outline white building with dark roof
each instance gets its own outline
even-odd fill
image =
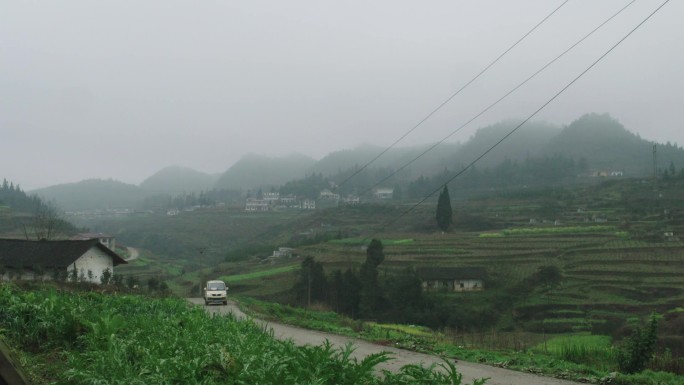
[[[97,239],[93,238],[88,240],[32,241],[12,239],[0,239],[0,280],[21,279],[37,280],[73,277],[94,283],[100,283],[103,273],[108,269],[113,275],[115,266],[127,263],[124,259]]]

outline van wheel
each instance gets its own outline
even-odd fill
[[[226,304],[228,303],[226,299],[223,303],[223,305],[228,305]]]
[[[204,302],[205,306],[208,306],[209,304],[209,302],[205,300]]]

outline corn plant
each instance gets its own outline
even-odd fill
[[[460,376],[453,366],[440,368],[436,367],[408,366],[395,373],[388,373],[383,377],[376,376],[376,366],[392,358],[385,353],[373,354],[362,360],[354,358],[352,345],[337,348],[326,342],[319,346],[297,346],[291,341],[277,341],[260,326],[250,321],[238,321],[232,316],[209,315],[203,309],[190,307],[181,299],[150,299],[130,295],[112,296],[95,293],[65,293],[46,288],[26,293],[8,285],[0,285],[0,330],[23,348],[59,351],[64,360],[51,367],[50,383],[59,384],[200,384],[204,385],[221,384],[245,385],[250,384],[371,385],[394,384],[460,384]]]

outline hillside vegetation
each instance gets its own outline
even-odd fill
[[[437,232],[434,220],[434,202],[428,202],[403,215],[408,206],[399,203],[336,207],[307,214],[289,211],[258,213],[222,208],[200,210],[173,217],[152,215],[125,220],[98,221],[98,227],[117,235],[122,242],[153,251],[120,271],[125,274],[137,274],[142,279],[152,276],[165,277],[178,294],[186,295],[201,281],[200,276],[220,276],[233,281],[232,291],[259,298],[294,303],[292,288],[299,274],[298,267],[306,256],[321,263],[325,273],[330,276],[335,270],[358,269],[366,258],[364,247],[372,233],[384,243],[386,258],[380,266],[381,276],[396,274],[408,268],[429,267],[484,267],[489,275],[483,292],[436,295],[444,300],[444,317],[428,324],[435,327],[451,326],[463,330],[489,328],[554,332],[595,331],[617,332],[632,315],[672,310],[684,302],[684,284],[678,279],[683,273],[684,245],[679,237],[684,229],[681,220],[684,204],[681,194],[683,180],[676,179],[656,184],[635,179],[614,181],[587,187],[490,192],[454,200],[454,228],[448,233]],[[562,278],[550,287],[531,280],[542,268],[556,268]],[[296,258],[268,259],[279,246],[295,247]]]
[[[370,355],[361,362],[349,357],[351,346],[339,350],[327,345],[298,347],[291,341],[279,341],[252,321],[238,321],[231,316],[210,316],[200,307],[190,307],[186,301],[179,299],[153,299],[130,295],[114,295],[91,292],[65,291],[47,287],[26,291],[7,284],[0,284],[0,335],[9,339],[10,344],[21,350],[22,361],[29,372],[31,384],[174,384],[322,384],[334,385],[379,384],[461,384],[454,366],[445,362],[446,372],[413,365],[407,366],[395,373],[386,372],[380,377],[373,371],[376,365],[391,358],[384,354]]]

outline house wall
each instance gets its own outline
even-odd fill
[[[467,279],[458,280],[427,280],[422,282],[422,287],[424,291],[451,291],[458,292],[467,291],[484,290],[484,285],[483,280]]]
[[[21,269],[7,268],[5,267],[0,276],[0,281],[24,280],[46,281],[57,279],[60,280],[66,278],[66,270],[61,269],[47,268],[40,272],[36,272],[28,268]]]
[[[41,278],[32,271],[24,269],[20,269],[4,268],[0,277],[0,281],[23,280],[36,280]],[[51,274],[45,273],[42,279],[45,280],[50,279]]]
[[[456,280],[454,283],[454,291],[464,291],[483,290],[484,288],[483,282],[480,280]]]
[[[79,278],[83,277],[85,281],[89,281],[93,283],[100,283],[103,271],[108,268],[113,274],[113,263],[112,258],[99,249],[93,247],[73,263],[67,268],[68,276],[71,277],[74,269],[77,269],[77,273]],[[92,272],[92,278],[89,278],[89,271]]]

